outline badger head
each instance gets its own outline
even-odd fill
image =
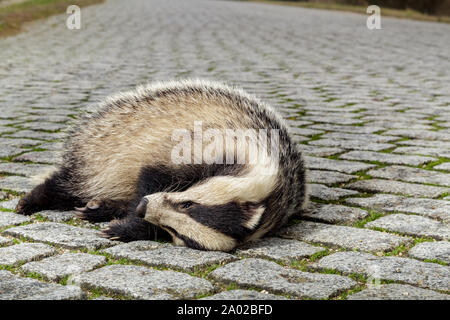
[[[274,189],[276,185],[276,174],[263,174],[257,170],[251,170],[248,174],[241,176],[216,176],[199,183],[182,192],[160,192],[143,197],[136,210],[137,215],[149,222],[165,230],[172,236],[174,244],[181,245],[197,249],[229,251],[248,239],[261,236],[267,228],[263,220],[263,213],[267,210],[265,200]]]

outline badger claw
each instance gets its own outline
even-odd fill
[[[100,208],[100,205],[101,201],[96,199],[93,199],[87,203],[85,207],[75,207],[74,209],[80,213],[75,213],[76,216],[81,219],[86,220],[84,219],[89,219],[89,214],[91,214]]]
[[[115,235],[111,233],[111,229],[110,228],[106,228],[100,231],[103,233],[100,235],[102,238],[106,238],[110,240],[120,240],[120,236],[113,236]]]

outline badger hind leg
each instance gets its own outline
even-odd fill
[[[168,233],[145,220],[134,215],[130,215],[124,219],[117,220],[113,220],[106,229],[102,230],[103,232],[103,236],[112,240],[119,240],[125,242],[140,240],[169,240],[171,239]]]
[[[84,220],[88,220],[90,222],[101,222],[110,221],[116,218],[122,218],[128,215],[130,211],[131,207],[129,201],[120,200],[100,199],[92,199],[83,207],[74,207],[78,212],[77,217]]]
[[[20,214],[29,215],[36,212],[44,210],[72,210],[74,206],[80,205],[80,199],[70,194],[66,187],[67,183],[70,179],[70,172],[66,169],[62,168],[54,173],[42,183],[38,185],[21,199],[20,199],[16,208],[16,212]]]

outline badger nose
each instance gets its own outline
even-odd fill
[[[145,217],[147,205],[148,203],[148,199],[144,198],[143,197],[136,209],[136,213],[138,217],[143,218]]]

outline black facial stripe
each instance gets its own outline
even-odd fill
[[[171,232],[175,236],[183,241],[186,246],[193,249],[202,250],[207,250],[204,246],[200,244],[196,241],[190,238],[178,233],[176,230],[168,226],[164,226],[166,225],[162,226],[161,227]]]
[[[243,205],[234,202],[221,205],[211,205],[211,206],[196,204],[186,210],[186,214],[191,218],[200,223],[235,239],[241,241],[245,239],[245,237],[251,234],[252,230],[244,226],[250,217],[249,212],[245,210],[246,205]]]
[[[165,165],[151,166],[146,166],[141,169],[138,181],[138,192],[139,198],[148,195],[159,192],[181,192],[186,190],[190,187],[197,183],[213,176],[238,175],[244,167],[243,165],[235,164],[213,164],[209,165],[203,164],[196,164],[192,165],[183,165],[176,168]]]

